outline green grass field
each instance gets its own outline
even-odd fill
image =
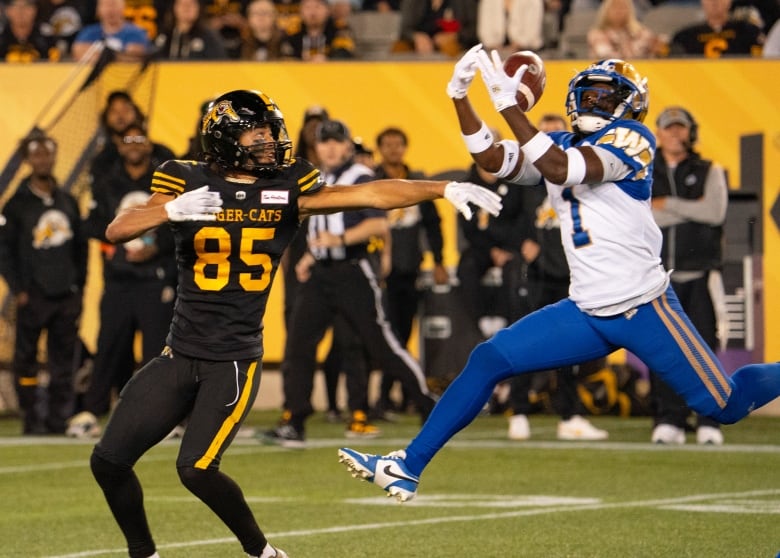
[[[611,431],[609,443],[556,442],[554,416],[531,416],[532,441],[507,442],[505,418],[493,416],[480,417],[437,456],[424,475],[417,500],[402,505],[388,499],[376,486],[354,480],[337,460],[336,449],[343,445],[383,452],[399,448],[417,431],[417,419],[405,417],[397,424],[381,423],[385,436],[372,441],[345,441],[342,429],[316,415],[309,420],[310,449],[298,452],[264,446],[251,439],[237,439],[223,461],[223,470],[238,480],[268,538],[295,558],[395,557],[450,558],[462,557],[597,558],[621,557],[774,558],[780,550],[780,418],[752,417],[724,429],[727,444],[720,448],[696,446],[690,435],[688,445],[673,449],[649,444],[650,418],[595,417],[594,423]],[[0,557],[126,557],[123,539],[87,466],[92,443],[55,438],[21,438],[17,420],[0,420]],[[215,516],[180,485],[174,467],[178,443],[172,440],[152,449],[136,468],[143,484],[150,521],[162,558],[243,557],[239,544]],[[276,421],[277,413],[253,412],[246,424],[262,429]]]

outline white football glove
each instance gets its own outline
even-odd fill
[[[466,220],[470,220],[473,214],[469,204],[470,202],[483,209],[492,215],[497,216],[502,208],[501,196],[481,186],[472,183],[464,182],[450,182],[445,186],[444,197],[464,216]]]
[[[493,50],[490,57],[483,51],[477,52],[477,64],[480,70],[482,77],[495,108],[499,112],[509,107],[517,104],[516,94],[523,75],[529,66],[523,65],[518,68],[514,75],[510,77],[505,73],[500,55],[497,50]]]
[[[217,213],[221,212],[222,202],[221,195],[217,192],[208,191],[208,186],[202,187],[185,193],[171,201],[164,204],[165,209],[168,215],[168,219],[173,222],[190,221],[215,221],[217,218]]]
[[[455,65],[451,79],[447,85],[446,91],[448,96],[453,99],[461,99],[466,96],[467,91],[475,76],[477,59],[476,54],[483,48],[481,43],[469,49]]]

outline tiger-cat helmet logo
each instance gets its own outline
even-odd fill
[[[202,133],[208,133],[214,125],[219,124],[226,118],[232,122],[240,122],[240,118],[232,106],[231,100],[223,100],[211,107],[204,118],[202,125]]]

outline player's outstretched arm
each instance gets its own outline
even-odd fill
[[[419,180],[387,179],[374,181],[354,186],[341,186],[337,185],[323,188],[311,195],[300,196],[298,200],[301,218],[320,213],[326,213],[370,207],[380,209],[391,209],[415,205],[423,201],[445,198],[469,220],[472,212],[469,203],[487,211],[493,215],[498,215],[502,207],[500,196],[483,187],[471,183]]]
[[[504,70],[503,64],[497,51],[493,50],[490,55],[483,51],[477,52],[477,64],[488,92],[497,111],[502,115],[517,139],[524,157],[536,167],[546,179],[555,184],[570,185],[582,183],[593,183],[601,181],[604,175],[604,169],[600,159],[590,147],[575,147],[565,151],[555,145],[551,138],[536,128],[518,106],[516,98],[517,85],[523,73],[519,70],[512,76],[508,76]]]
[[[476,73],[478,53],[482,51],[482,45],[478,44],[470,49],[458,60],[453,69],[453,74],[446,88],[447,95],[452,99],[460,127],[461,133],[472,158],[480,167],[491,172],[498,172],[502,167],[504,155],[502,146],[495,142],[492,132],[476,112],[467,96],[468,90]]]
[[[216,215],[221,211],[222,201],[218,192],[210,192],[207,185],[172,199],[168,194],[154,193],[144,205],[126,209],[119,213],[106,229],[106,238],[112,243],[125,242],[141,235],[145,232],[158,226],[168,221],[176,222],[187,221],[216,221]]]

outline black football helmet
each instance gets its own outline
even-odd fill
[[[292,162],[292,146],[281,111],[271,98],[259,91],[245,90],[237,90],[223,94],[210,103],[202,121],[201,132],[201,140],[204,151],[212,160],[225,169],[240,169],[255,174],[284,168]],[[239,139],[242,133],[262,126],[270,126],[274,142],[260,142],[249,146],[239,146]],[[273,144],[274,161],[270,163],[260,162],[256,156],[267,152],[269,143]]]

